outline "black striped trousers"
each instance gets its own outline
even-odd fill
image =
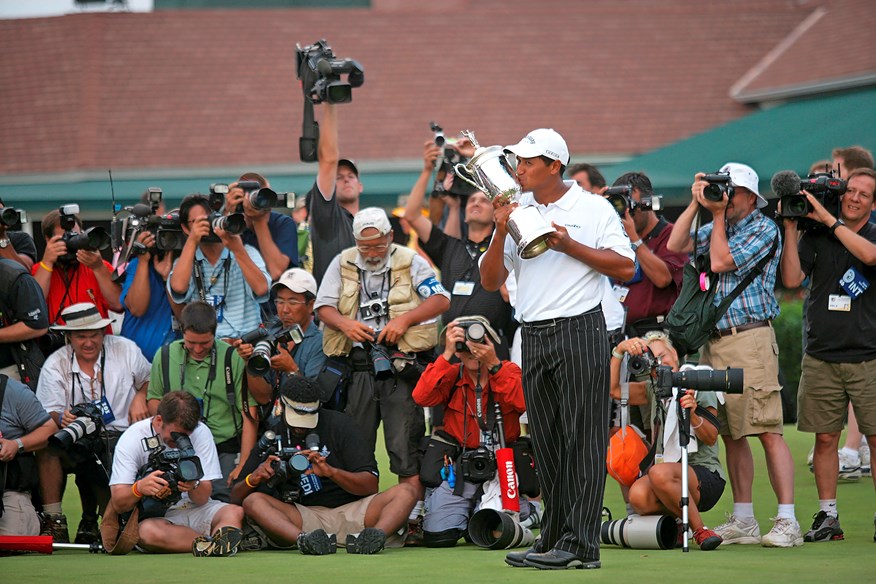
[[[545,510],[538,552],[554,548],[570,552],[589,560],[599,559],[599,534],[606,473],[605,462],[608,436],[609,398],[609,350],[605,323],[601,308],[597,308],[576,317],[524,324],[522,334],[523,386],[538,478],[545,504]]]

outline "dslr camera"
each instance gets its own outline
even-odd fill
[[[371,360],[375,378],[378,380],[388,379],[393,376],[394,370],[391,358],[391,350],[386,346],[375,341],[380,336],[381,328],[374,332],[374,341],[370,343],[369,352],[369,359]]]
[[[657,211],[662,210],[662,197],[657,195],[649,194],[641,194],[640,201],[636,201],[632,196],[633,189],[631,185],[621,185],[608,188],[602,194],[612,205],[620,217],[623,217],[626,211],[629,211],[631,215],[635,210],[640,208],[644,211],[652,210]]]
[[[138,471],[137,480],[141,479],[153,472],[162,471],[162,478],[167,482],[172,494],[161,500],[162,504],[168,507],[180,500],[181,496],[178,487],[178,482],[190,482],[202,479],[204,474],[200,460],[196,453],[189,436],[173,431],[170,435],[177,444],[177,448],[170,448],[160,445],[156,436],[151,436],[143,439],[144,450],[150,452],[147,463]]]
[[[292,342],[299,345],[303,340],[304,335],[300,326],[296,324],[283,330],[281,323],[277,322],[269,327],[263,324],[257,328],[241,336],[240,340],[244,343],[253,345],[253,351],[246,365],[246,369],[249,374],[256,376],[265,376],[271,369],[270,358],[278,353],[278,345]]]
[[[627,363],[627,369],[631,377],[638,378],[650,375],[651,371],[659,365],[659,362],[650,351],[646,349],[641,355],[631,355]]]
[[[306,47],[296,46],[297,52],[297,70],[304,94],[314,105],[324,102],[335,104],[352,102],[352,88],[361,86],[364,81],[364,70],[358,62],[351,59],[339,59],[335,57],[330,46],[324,38]],[[343,74],[347,74],[347,82],[340,80]]]
[[[722,201],[725,193],[730,200],[735,194],[735,189],[731,184],[731,178],[729,172],[719,172],[705,175],[700,179],[709,183],[704,189],[704,197],[709,200],[717,202]]]
[[[16,228],[28,221],[26,211],[22,209],[16,209],[8,207],[0,208],[0,224],[8,228]]]
[[[257,211],[266,211],[275,207],[282,207],[293,208],[295,203],[295,193],[279,193],[267,187],[263,187],[256,181],[240,181],[237,186],[244,191],[244,196],[248,201],[251,207]]]
[[[466,450],[462,455],[460,459],[460,464],[463,477],[466,482],[477,484],[485,482],[493,478],[495,475],[497,468],[496,460],[494,452],[485,446],[480,446],[473,450]]]
[[[270,488],[276,488],[280,490],[281,498],[285,503],[293,503],[300,500],[301,494],[310,494],[321,489],[321,482],[316,475],[308,475],[313,478],[307,480],[306,485],[302,485],[302,475],[312,466],[306,453],[311,451],[315,452],[320,450],[320,436],[315,432],[308,433],[305,439],[304,448],[288,447],[282,447],[276,439],[276,433],[267,430],[259,441],[258,445],[259,451],[264,458],[272,454],[277,456],[279,460],[272,461],[271,466],[275,473],[265,484]]]
[[[487,334],[486,327],[480,322],[476,320],[457,320],[455,324],[464,330],[465,340],[481,344],[485,343],[485,339]],[[463,342],[457,341],[455,347],[456,352],[466,352],[469,350],[467,345]]]
[[[76,216],[80,211],[79,204],[67,204],[59,207],[59,223],[64,231],[62,238],[67,248],[67,253],[60,258],[68,262],[76,261],[76,254],[77,250],[100,251],[108,249],[111,244],[111,238],[108,232],[103,228],[98,226],[87,229],[80,233],[72,231],[76,226]]]
[[[839,217],[841,208],[841,198],[848,188],[845,180],[835,176],[833,170],[828,172],[811,174],[800,182],[800,189],[807,191],[827,210],[835,216]],[[782,196],[781,201],[781,217],[786,218],[804,218],[814,210],[803,192],[797,194]],[[801,220],[799,228],[804,229],[821,225],[817,222],[807,220],[804,224]]]
[[[90,450],[95,446],[99,435],[99,431],[103,426],[103,419],[101,409],[95,404],[88,401],[74,405],[69,411],[76,419],[56,433],[48,440],[51,445],[67,450],[71,449],[75,444]]]

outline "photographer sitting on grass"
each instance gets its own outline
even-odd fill
[[[710,510],[721,497],[725,484],[724,474],[719,462],[717,445],[718,429],[714,421],[698,415],[696,411],[699,402],[714,417],[717,411],[717,394],[709,391],[686,390],[681,399],[681,406],[690,411],[690,427],[693,431],[688,449],[689,454],[688,483],[689,494],[688,517],[695,540],[703,551],[715,550],[722,542],[722,538],[703,524],[700,512]],[[654,515],[668,513],[680,518],[683,514],[679,502],[682,495],[682,483],[678,426],[674,398],[657,400],[665,421],[659,445],[664,462],[651,466],[648,471],[631,486],[629,493],[631,505],[639,515]],[[659,364],[671,367],[674,372],[679,370],[679,358],[668,336],[664,332],[650,331],[642,338],[633,338],[622,341],[612,350],[610,388],[612,398],[621,399],[621,366],[625,353],[636,358],[649,352]],[[649,392],[654,391],[650,381],[631,381],[629,385],[629,405],[638,405],[648,403]]]
[[[241,538],[243,508],[211,499],[212,482],[222,478],[217,451],[210,429],[200,421],[201,409],[199,402],[191,393],[173,390],[162,397],[155,416],[131,425],[117,444],[110,483],[112,508],[119,515],[140,507],[139,534],[139,548],[144,551],[159,553],[181,553],[191,550],[194,556],[230,556],[236,554]],[[179,448],[180,459],[185,455],[180,434],[188,438],[186,446],[192,446],[199,462],[202,478],[194,480],[180,480],[159,469],[144,473],[150,469],[151,453],[160,447]],[[155,515],[155,509],[165,507],[160,503],[176,498],[176,502],[168,506],[161,516]],[[148,508],[150,517],[143,511]]]
[[[281,386],[277,410],[267,422],[269,429],[249,455],[241,474],[231,493],[232,501],[242,502],[248,520],[259,528],[267,541],[256,546],[288,549],[296,545],[301,553],[307,555],[335,554],[338,537],[349,554],[374,554],[386,547],[400,547],[403,542],[397,531],[404,525],[418,497],[414,487],[403,483],[379,493],[377,464],[373,452],[350,416],[340,412],[320,409],[319,385],[302,376],[287,376]]]

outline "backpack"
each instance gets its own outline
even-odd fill
[[[736,298],[761,272],[777,251],[779,237],[773,241],[771,249],[733,290],[723,298],[719,304],[715,305],[714,300],[717,290],[715,274],[710,270],[710,261],[707,254],[698,257],[694,252],[694,258],[684,266],[682,287],[678,297],[664,320],[663,325],[680,356],[696,352],[717,332],[716,325]],[[697,214],[694,233],[694,246],[696,246],[700,218]],[[701,275],[713,284],[703,287],[701,283]]]

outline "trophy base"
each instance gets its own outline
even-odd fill
[[[530,259],[540,255],[549,249],[547,242],[548,235],[556,231],[543,217],[536,206],[525,206],[516,208],[511,214],[508,221],[508,230],[517,245],[518,255],[523,259]]]

